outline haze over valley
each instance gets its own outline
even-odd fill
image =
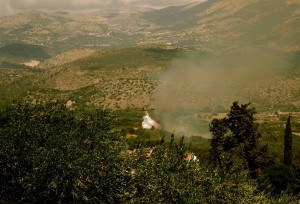
[[[300,203],[300,0],[68,0],[0,0],[0,203],[228,203],[271,204]]]
[[[138,7],[76,12],[69,10],[42,11],[36,10],[24,11],[0,17],[0,82],[2,87],[1,105],[18,96],[26,96],[34,100],[60,99],[73,101],[74,106],[78,108],[89,107],[107,108],[115,110],[148,107],[155,108],[153,115],[163,126],[166,130],[171,131],[176,127],[182,126],[184,130],[177,130],[188,135],[197,135],[200,130],[194,128],[194,124],[207,123],[214,117],[227,111],[233,101],[250,102],[263,113],[272,113],[280,111],[293,112],[297,118],[300,104],[300,3],[296,0],[268,0],[264,1],[254,0],[243,1],[239,0],[210,0],[203,2],[196,2],[183,5],[160,8]]]

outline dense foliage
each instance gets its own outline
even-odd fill
[[[299,166],[297,167],[293,162],[293,155],[292,150],[293,136],[291,126],[291,118],[292,117],[288,116],[284,133],[283,138],[284,136],[283,161],[281,164],[274,164],[267,167],[267,172],[270,178],[270,181],[275,191],[279,192],[283,190],[286,190],[292,193],[296,194],[300,192],[300,171]]]
[[[214,119],[210,126],[210,130],[212,133],[213,137],[211,141],[211,162],[214,164],[226,169],[230,169],[236,157],[241,159],[247,167],[249,169],[251,177],[255,180],[258,176],[258,171],[262,165],[262,161],[266,161],[266,158],[268,158],[268,154],[267,147],[259,145],[259,139],[261,136],[257,125],[254,121],[254,114],[256,113],[254,108],[249,108],[249,104],[245,104],[239,105],[238,102],[234,102],[228,115],[228,116],[222,119]]]
[[[151,156],[142,151],[132,156],[134,159],[132,174],[135,194],[130,202],[137,203],[244,203],[266,203],[271,202],[263,192],[258,192],[256,183],[248,179],[247,172],[237,165],[231,171],[226,173],[209,167],[201,163],[195,158],[188,158],[189,152],[188,147],[184,144],[183,137],[178,143],[174,143],[174,139],[171,134],[171,139],[170,143],[165,143],[163,139],[161,143],[150,150]]]
[[[118,176],[123,170],[124,160],[121,159],[120,154],[125,148],[125,144],[122,136],[118,130],[115,121],[112,119],[111,114],[105,111],[98,111],[92,114],[82,115],[77,116],[72,112],[66,109],[65,105],[54,102],[46,103],[41,103],[33,105],[29,103],[20,101],[1,113],[0,127],[1,143],[0,149],[1,199],[23,200],[33,202],[72,202],[87,201],[98,202],[102,201],[111,202],[118,198],[118,190],[122,187],[123,177]],[[109,195],[116,195],[114,198]]]
[[[183,137],[179,142],[175,142],[174,135],[169,138],[164,137],[151,148],[139,148],[131,151],[127,150],[127,144],[123,132],[119,130],[118,122],[112,113],[100,109],[90,113],[68,110],[64,104],[56,102],[31,103],[20,101],[2,111],[0,115],[0,200],[20,201],[38,203],[176,203],[253,203],[296,202],[298,198],[289,196],[284,193],[279,197],[258,190],[258,185],[255,180],[249,179],[248,170],[244,168],[243,160],[236,160],[227,171],[209,166],[199,161],[185,144]]]
[[[284,136],[284,164],[290,166],[292,163],[292,157],[293,159],[292,150],[292,132],[291,130],[290,115],[287,120]]]

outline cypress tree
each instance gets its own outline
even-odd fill
[[[287,120],[286,125],[284,136],[284,164],[290,166],[292,163],[292,157],[293,159],[292,150],[292,133],[290,121],[290,115]]]

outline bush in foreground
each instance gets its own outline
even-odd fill
[[[164,139],[153,148],[138,148],[133,155],[126,154],[127,148],[126,142],[115,118],[111,113],[101,110],[97,110],[93,113],[81,113],[68,110],[65,105],[56,102],[38,103],[34,105],[28,102],[20,101],[2,111],[0,117],[0,200],[20,201],[36,203],[255,203],[296,202],[297,198],[283,194],[280,199],[271,197],[263,192],[258,191],[256,183],[247,176],[249,172],[244,168],[242,163],[235,163],[227,172],[212,168],[195,160],[187,161],[187,155],[190,149],[184,145],[183,138],[179,143],[174,142],[174,136],[171,136],[170,142],[166,143]]]
[[[33,105],[27,102],[21,101],[1,112],[0,122],[0,155],[1,199],[10,200],[20,200],[32,202],[80,202],[84,201],[91,202],[114,202],[119,199],[118,194],[124,183],[126,178],[121,175],[124,165],[124,161],[121,155],[125,148],[125,143],[116,122],[110,113],[100,110],[92,114],[82,115],[76,115],[67,109],[64,104],[60,104],[56,102],[40,103]]]

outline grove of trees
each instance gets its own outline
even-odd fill
[[[84,112],[77,110],[69,110],[64,103],[55,101],[30,103],[26,101],[19,101],[0,112],[0,201],[19,201],[27,203],[286,203],[299,202],[297,194],[291,195],[286,191],[276,194],[262,189],[261,179],[266,165],[268,151],[266,146],[262,146],[259,142],[260,134],[254,121],[255,110],[247,104],[240,105],[235,101],[227,117],[223,119],[213,120],[210,127],[213,137],[211,141],[210,164],[202,163],[198,160],[187,160],[187,155],[192,151],[184,142],[183,136],[179,141],[175,140],[173,135],[167,140],[165,135],[155,146],[146,148],[141,147],[129,153],[126,138],[113,112],[98,110]]]

